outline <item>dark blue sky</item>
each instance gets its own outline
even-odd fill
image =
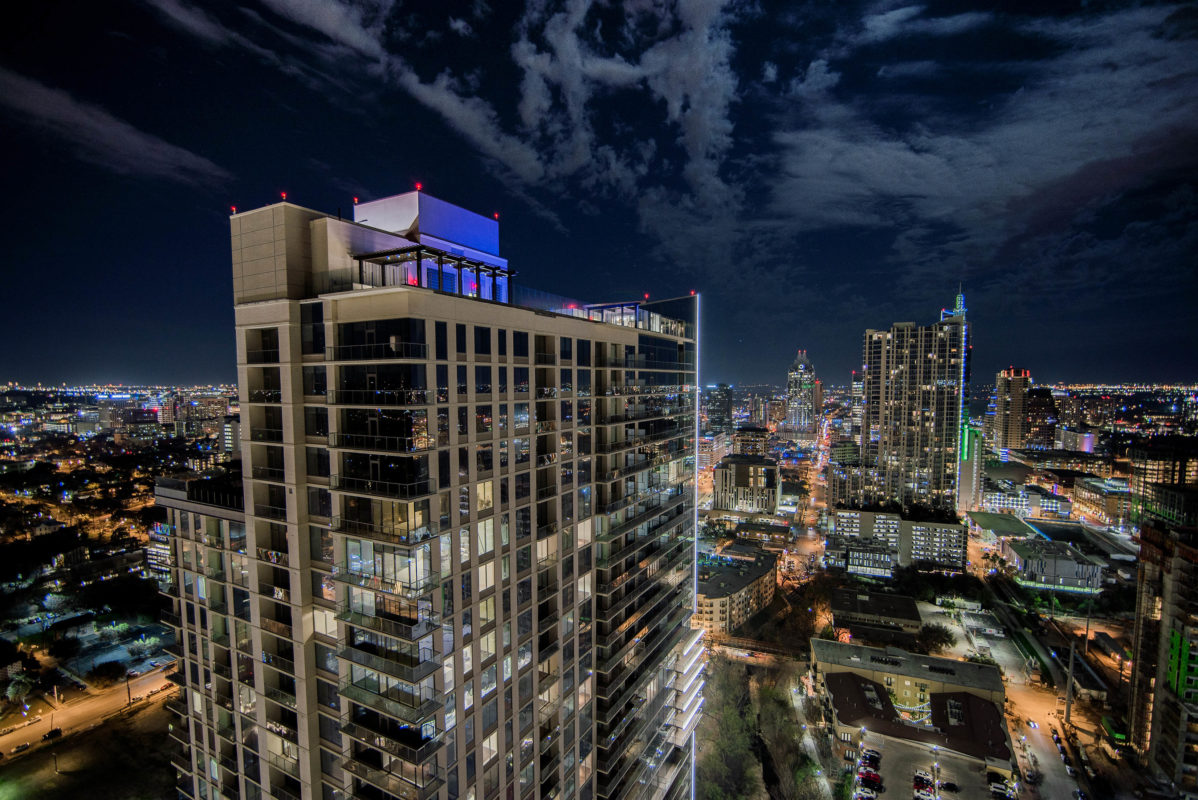
[[[0,36],[0,146],[4,155],[5,298],[0,381],[214,381],[234,378],[227,211],[272,203],[283,190],[297,203],[334,213],[352,202],[407,191],[419,179],[432,194],[480,212],[501,214],[501,249],[526,285],[595,301],[704,292],[704,380],[781,381],[796,348],[805,347],[825,380],[842,383],[859,361],[862,331],[901,320],[932,321],[963,282],[974,325],[975,381],[1011,363],[1029,368],[1038,380],[1195,380],[1198,368],[1198,10],[1178,4],[1074,4],[732,3],[641,0],[625,3],[371,3],[271,0],[212,8],[184,0],[106,3],[29,2],[11,8]]]

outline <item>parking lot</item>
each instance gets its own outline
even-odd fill
[[[886,800],[907,800],[913,796],[913,780],[915,771],[921,769],[935,775],[934,763],[939,765],[939,778],[941,782],[954,783],[960,788],[957,793],[941,791],[942,800],[992,800],[984,766],[978,762],[958,755],[933,750],[927,745],[867,735],[866,746],[881,752],[879,772],[886,792],[880,797]]]

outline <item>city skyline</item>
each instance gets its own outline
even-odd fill
[[[829,385],[849,382],[862,330],[933,316],[963,283],[975,328],[975,375],[1021,363],[1041,381],[1186,381],[1198,363],[1179,343],[1195,339],[1196,129],[1193,34],[1180,7],[961,13],[936,6],[810,8],[780,16],[716,5],[686,15],[670,6],[652,13],[588,8],[575,20],[505,8],[368,14],[353,8],[318,16],[314,4],[280,2],[212,12],[187,3],[147,2],[112,14],[85,7],[54,21],[54,47],[46,47],[46,7],[18,8],[0,61],[1,139],[13,158],[4,218],[12,274],[5,335],[14,345],[0,366],[0,379],[32,383],[231,381],[233,371],[227,237],[229,212],[288,199],[307,208],[341,209],[423,184],[438,197],[503,218],[502,250],[525,285],[593,298],[667,297],[672,288],[694,289],[705,296],[703,382],[781,382],[797,346],[808,350]]]

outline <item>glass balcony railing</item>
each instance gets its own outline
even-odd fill
[[[430,495],[430,481],[422,480],[401,483],[339,475],[331,475],[330,485],[333,489],[376,496],[403,499],[413,499]]]
[[[341,345],[326,348],[326,359],[332,361],[353,361],[391,359],[427,359],[427,344],[423,343],[401,342],[386,342],[384,343]]]
[[[440,574],[433,572],[421,577],[388,577],[362,572],[360,567],[342,563],[333,565],[333,574],[334,580],[351,585],[408,598],[416,598],[432,593],[441,583]]]

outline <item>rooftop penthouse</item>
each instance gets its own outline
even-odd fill
[[[499,222],[417,191],[355,204],[353,221],[284,201],[249,211],[235,212],[230,216],[235,304],[284,299],[307,299],[348,292],[421,289],[681,337],[694,338],[694,320],[670,317],[671,312],[687,316],[682,302],[638,300],[592,304],[512,284],[516,273],[499,254]],[[628,367],[652,368],[652,364],[632,363]]]

